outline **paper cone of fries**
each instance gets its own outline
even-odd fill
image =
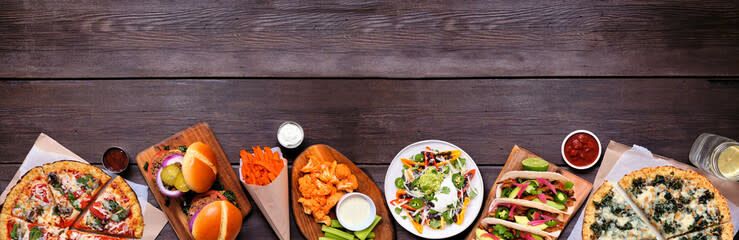
[[[271,150],[278,153],[284,164],[278,176],[270,183],[264,186],[251,184],[247,184],[244,180],[242,172],[243,158],[240,162],[239,171],[239,176],[240,180],[245,187],[260,210],[280,240],[286,240],[290,239],[289,204],[289,194],[287,170],[288,170],[287,160],[283,158],[280,148],[276,147]]]

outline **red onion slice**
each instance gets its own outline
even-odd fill
[[[193,216],[191,219],[190,217],[189,224],[190,229],[192,232],[194,221],[200,212],[200,210],[198,210]]]
[[[175,188],[174,190],[169,190],[166,186],[165,187],[161,178],[161,173],[164,168],[169,165],[177,163],[181,163],[184,158],[182,154],[173,153],[165,157],[162,162],[162,167],[158,171],[156,177],[156,182],[160,192],[166,196],[171,197],[178,198],[184,195],[184,193],[180,191]]]

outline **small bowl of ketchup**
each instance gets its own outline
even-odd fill
[[[562,157],[569,166],[573,168],[582,170],[590,168],[596,164],[600,158],[602,151],[601,143],[595,134],[586,130],[576,130],[568,134],[562,142],[561,151]]]

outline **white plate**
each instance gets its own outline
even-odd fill
[[[430,239],[438,239],[452,237],[462,232],[474,222],[475,222],[482,206],[484,195],[484,189],[481,175],[479,170],[474,161],[465,151],[453,144],[439,140],[425,140],[411,144],[404,148],[396,155],[388,168],[384,182],[384,188],[387,205],[396,222],[408,231],[420,237]],[[402,163],[399,158],[409,158],[425,149],[427,147],[441,151],[453,150],[457,149],[461,151],[461,157],[466,158],[466,166],[468,170],[472,169],[476,169],[475,176],[472,178],[471,187],[475,188],[477,195],[474,199],[471,199],[465,214],[465,218],[461,225],[454,224],[448,225],[443,229],[437,230],[424,225],[423,233],[418,233],[413,226],[409,219],[404,219],[393,210],[396,208],[389,203],[395,198],[397,188],[394,183],[395,179],[402,175]]]

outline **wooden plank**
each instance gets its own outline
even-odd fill
[[[224,190],[228,190],[234,193],[235,199],[238,207],[244,218],[251,210],[251,205],[242,188],[239,180],[232,168],[220,144],[213,133],[210,129],[207,123],[198,123],[184,130],[180,131],[168,138],[138,153],[135,160],[142,175],[146,172],[145,166],[151,167],[146,164],[156,158],[159,151],[162,146],[169,146],[173,147],[182,146],[187,146],[198,141],[202,142],[210,146],[216,156],[216,168],[218,169],[217,180],[223,187]],[[167,217],[170,224],[176,233],[179,239],[194,239],[192,235],[188,224],[190,220],[187,215],[183,213],[180,199],[176,198],[168,198],[161,193],[158,188],[155,179],[149,178],[143,178],[149,187],[150,192],[158,202],[160,207]]]
[[[503,165],[513,144],[522,144],[558,165],[564,165],[559,152],[560,142],[570,131],[577,129],[589,129],[599,136],[601,143],[611,139],[626,143],[637,143],[676,159],[686,161],[692,142],[700,133],[709,132],[739,139],[739,113],[733,103],[739,93],[739,82],[686,79],[672,81],[667,79],[545,80],[516,79],[503,81],[483,80],[394,81],[330,80],[215,80],[203,81],[187,80],[165,81],[146,80],[136,81],[1,81],[0,87],[0,163],[21,163],[39,132],[45,132],[89,161],[99,163],[102,153],[112,145],[121,146],[133,154],[185,127],[200,121],[208,122],[220,141],[231,164],[238,164],[238,152],[243,146],[264,145],[277,146],[276,131],[281,121],[292,120],[299,122],[306,130],[305,146],[320,143],[330,144],[351,158],[356,164],[389,164],[395,154],[407,144],[425,139],[440,139],[453,142],[467,151],[481,165]]]
[[[298,201],[302,196],[298,188],[299,184],[298,179],[304,175],[299,171],[310,162],[309,155],[326,157],[322,160],[330,162],[336,161],[337,163],[346,165],[356,177],[359,184],[355,192],[359,192],[368,196],[374,203],[376,210],[376,214],[382,218],[372,231],[376,234],[376,240],[391,240],[395,239],[395,231],[393,226],[393,222],[382,192],[378,185],[349,159],[335,149],[327,145],[321,144],[317,144],[309,147],[295,159],[291,173],[291,205],[293,212],[293,218],[305,238],[310,239],[317,239],[325,235],[321,230],[321,225],[314,220],[313,216],[305,214],[302,206]],[[337,219],[335,207],[334,210],[329,212],[332,219]]]
[[[435,2],[391,1],[321,1],[317,2],[287,1],[141,1],[28,1],[12,0],[0,3],[0,77],[80,78],[89,77],[403,77],[571,76],[736,76],[739,72],[739,29],[736,25],[739,14],[739,6],[735,2],[714,0],[694,1],[538,1],[445,1]]]
[[[480,226],[481,222],[488,214],[488,212],[491,208],[492,201],[497,198],[496,194],[497,184],[499,181],[506,180],[501,178],[504,174],[510,171],[521,171],[523,168],[522,161],[527,158],[536,157],[540,158],[539,156],[524,148],[514,145],[504,166],[493,183],[481,212],[477,220],[473,226],[476,228]],[[592,189],[592,180],[587,180],[582,178],[563,168],[550,164],[548,171],[558,173],[571,180],[574,182],[575,201],[574,205],[570,207],[572,210],[568,209],[566,212],[570,213],[563,219],[566,227],[570,221],[579,211],[581,206],[587,199],[587,197]],[[467,236],[467,240],[475,240],[475,234],[473,230]],[[560,237],[566,237],[565,231],[561,231]]]

